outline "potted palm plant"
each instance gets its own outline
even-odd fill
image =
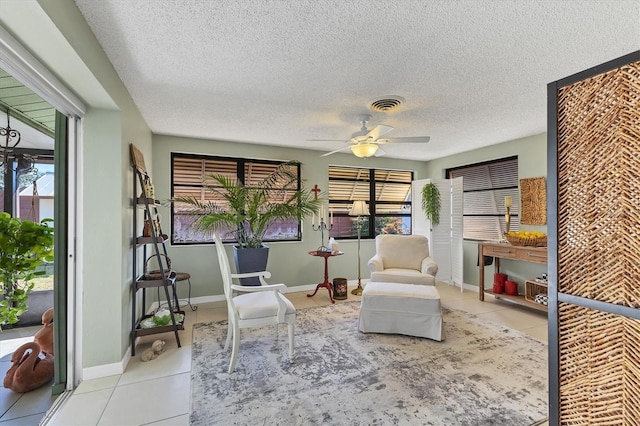
[[[41,224],[26,220],[11,217],[8,213],[0,212],[0,288],[3,298],[0,302],[0,326],[14,324],[18,322],[20,316],[28,309],[27,300],[30,293],[34,286],[32,280],[39,275],[45,275],[45,271],[39,269],[43,264],[53,260],[53,249],[54,243],[53,228],[45,225],[52,220],[46,220]]]
[[[220,174],[214,174],[206,177],[205,189],[211,193],[213,201],[202,201],[195,197],[176,197],[170,202],[186,205],[186,209],[181,209],[181,213],[198,216],[192,225],[196,229],[205,233],[218,232],[231,237],[237,242],[234,246],[234,257],[237,273],[253,272],[266,270],[268,255],[268,247],[262,244],[269,227],[277,221],[286,220],[300,220],[319,211],[322,200],[315,197],[312,191],[300,185],[298,175],[294,171],[301,164],[296,161],[289,161],[281,164],[260,181],[252,185],[247,185],[235,178]],[[259,285],[259,280],[251,278],[241,280],[243,285]]]

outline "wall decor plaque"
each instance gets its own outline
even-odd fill
[[[533,178],[526,178],[520,179],[521,202],[520,219],[520,224],[535,225],[543,225],[547,223],[547,211],[546,182],[544,177],[537,177]]]

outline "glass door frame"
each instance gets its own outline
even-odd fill
[[[62,306],[66,306],[64,312],[56,312],[54,319],[54,334],[64,341],[64,347],[56,348],[56,352],[64,352],[67,360],[56,367],[56,381],[54,392],[72,391],[82,376],[82,367],[80,322],[76,318],[81,318],[82,308],[78,302],[82,289],[79,271],[80,266],[79,251],[76,245],[80,238],[79,232],[82,220],[79,188],[81,156],[81,135],[79,131],[82,119],[87,111],[84,103],[5,29],[0,25],[0,67],[35,93],[57,110],[56,124],[63,128],[66,123],[66,130],[56,137],[56,150],[65,151],[64,155],[54,152],[56,171],[60,170],[60,176],[65,175],[64,180],[59,180],[56,190],[64,192],[55,193],[56,212],[67,225],[65,230],[56,228],[57,239],[55,249],[59,270],[67,272],[65,282],[61,285],[55,285],[54,298]]]

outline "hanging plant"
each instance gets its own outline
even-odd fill
[[[428,183],[423,186],[422,191],[422,208],[425,215],[427,219],[431,220],[432,225],[439,225],[439,219],[441,206],[440,193],[438,187],[433,183]]]

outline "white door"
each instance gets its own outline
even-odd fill
[[[413,234],[426,236],[429,240],[430,255],[438,264],[438,272],[436,280],[462,286],[462,178],[452,180],[442,179],[425,179],[412,182],[412,210]],[[422,189],[426,183],[433,183],[437,185],[440,191],[441,205],[440,221],[438,225],[433,225],[425,216],[422,210]]]
[[[460,285],[461,292],[463,289],[463,224],[464,203],[463,188],[463,178],[459,177],[451,180],[451,284],[455,286]]]

